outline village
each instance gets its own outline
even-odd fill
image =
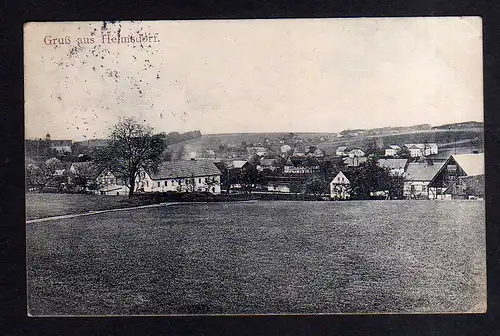
[[[355,199],[482,199],[484,195],[484,154],[477,149],[465,147],[439,149],[438,144],[429,142],[393,144],[382,146],[370,143],[364,148],[356,146],[341,145],[330,151],[318,147],[326,140],[324,136],[313,138],[290,133],[285,137],[271,139],[266,137],[255,143],[241,142],[238,146],[221,144],[215,148],[203,148],[195,152],[187,152],[184,144],[175,152],[165,151],[156,170],[140,169],[137,175],[134,190],[137,194],[160,193],[182,193],[241,194],[280,199],[350,200]],[[92,154],[96,149],[105,148],[108,140],[100,139],[75,142],[68,140],[52,140],[48,133],[44,139],[26,140],[26,182],[28,191],[64,193],[81,193],[105,195],[128,195],[130,187],[119,174],[95,162]],[[187,132],[187,139],[201,137],[201,132]],[[338,135],[352,137],[360,134],[345,133]]]

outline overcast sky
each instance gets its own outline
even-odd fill
[[[47,132],[55,139],[70,139],[77,140],[106,137],[109,128],[121,117],[133,116],[154,126],[156,132],[200,130],[205,133],[256,132],[337,132],[344,129],[410,125],[423,123],[438,124],[483,119],[481,22],[479,18],[399,18],[385,19],[249,20],[134,22],[33,23],[25,26],[25,118],[27,138],[44,137]],[[156,33],[160,42],[140,45],[102,43],[102,34],[116,35],[119,30],[121,36]],[[45,45],[46,36],[57,37],[69,36],[72,41],[69,45]],[[76,37],[94,37],[95,44],[77,46]]]

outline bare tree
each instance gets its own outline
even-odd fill
[[[155,171],[160,163],[162,153],[165,148],[165,142],[162,134],[153,135],[151,126],[138,122],[133,118],[125,118],[112,127],[110,137],[109,145],[104,149],[99,152],[97,159],[100,164],[108,168],[114,175],[123,179],[124,183],[129,189],[129,197],[133,196],[136,185],[141,169]]]

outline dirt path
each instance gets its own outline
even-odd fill
[[[163,202],[165,203],[160,203],[133,207],[119,208],[103,210],[99,210],[91,211],[85,213],[73,214],[61,215],[55,216],[36,219],[26,220],[26,224],[36,223],[49,221],[61,219],[66,219],[79,217],[110,212],[114,212],[132,210],[146,208],[158,207],[163,206],[167,206],[181,204],[181,202]]]

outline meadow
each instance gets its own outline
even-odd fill
[[[26,224],[28,307],[30,315],[135,315],[199,314],[396,313],[459,312],[480,312],[486,309],[486,271],[484,201],[380,201],[319,202],[252,201],[246,202],[196,204],[190,203],[91,215],[82,217]]]

